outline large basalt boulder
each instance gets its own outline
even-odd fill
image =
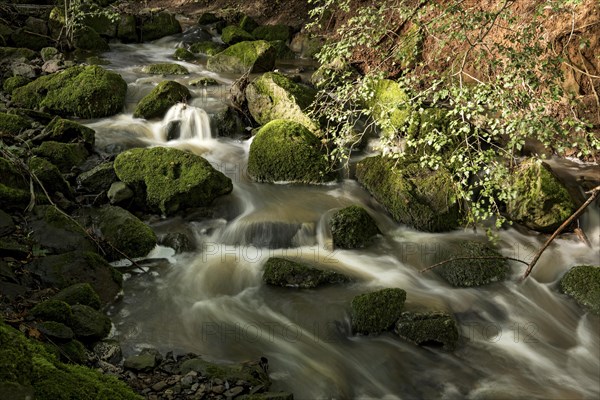
[[[140,29],[141,29],[141,41],[150,41],[182,32],[181,26],[173,14],[165,12],[160,12],[160,13],[151,15],[143,18]]]
[[[342,274],[336,272],[319,269],[305,264],[282,258],[272,257],[266,261],[263,277],[264,282],[270,285],[283,287],[306,288],[314,288],[322,285],[344,283],[351,280]]]
[[[248,173],[255,180],[261,182],[286,182],[319,183],[329,180],[328,163],[325,155],[321,148],[321,143],[305,126],[293,121],[281,120],[274,120],[262,127],[254,138],[250,147],[248,162]]]
[[[417,162],[390,160],[380,156],[366,158],[357,164],[356,176],[360,184],[367,189],[375,199],[382,203],[395,220],[419,230],[431,232],[440,232],[452,230],[458,227],[462,218],[462,214],[457,201],[452,178],[449,172],[443,168],[433,171],[420,166]]]
[[[155,147],[157,148],[139,148],[130,150],[120,154],[115,161],[115,171],[119,179],[133,189],[148,209],[160,212],[169,215],[186,208],[208,206],[219,196],[230,193],[233,188],[231,180],[223,174],[212,167],[208,161],[201,157],[187,152],[172,148]]]
[[[330,227],[333,239],[334,246],[338,248],[349,249],[363,248],[368,245],[373,237],[380,232],[374,220],[365,209],[359,206],[350,206],[335,212],[330,221]]]
[[[508,201],[506,205],[506,213],[508,218],[513,221],[522,224],[531,229],[543,232],[552,232],[576,210],[576,206],[564,185],[556,178],[546,164],[530,159],[521,163],[515,173],[511,175],[512,179],[510,183],[516,192],[516,197]]]
[[[246,89],[246,97],[249,111],[253,117],[259,124],[263,125],[275,119],[284,119],[297,122],[304,125],[310,130],[314,132],[318,130],[318,125],[305,114],[305,110],[310,106],[314,99],[316,94],[315,90],[304,85],[296,83],[289,78],[281,74],[272,72],[268,72],[251,82]]]
[[[75,66],[54,74],[43,76],[24,86],[14,90],[12,99],[16,105],[26,108],[43,108],[48,112],[65,117],[73,116],[83,118],[94,118],[110,116],[119,112],[124,107],[127,84],[119,74],[105,70],[98,66]]]
[[[576,266],[570,269],[561,279],[559,284],[561,292],[571,296],[580,305],[595,314],[600,316],[600,266],[582,265],[584,266]]]
[[[388,288],[377,291],[363,294],[354,297],[351,303],[352,313],[351,317],[352,321],[352,329],[354,333],[369,334],[378,334],[391,329],[399,318],[400,318],[406,297],[406,292],[398,288]]]
[[[270,43],[266,41],[246,41],[232,45],[225,50],[210,58],[207,63],[207,69],[211,71],[222,73],[241,74],[248,72],[256,73],[259,72],[264,72],[272,70],[275,64],[276,51]]]
[[[162,118],[172,106],[180,102],[186,102],[192,95],[186,87],[174,81],[163,81],[156,86],[152,91],[139,102],[134,112],[134,117],[150,119],[155,118]]]
[[[469,240],[456,243],[452,243],[441,246],[441,252],[437,257],[441,261],[452,260],[435,268],[434,271],[445,280],[453,286],[458,287],[465,287],[480,286],[504,280],[508,273],[509,269],[507,261],[504,257],[488,244]]]
[[[231,25],[224,28],[222,32],[222,41],[226,44],[231,45],[245,41],[251,41],[255,38],[249,33],[240,27]]]
[[[407,312],[403,312],[394,327],[394,332],[404,339],[419,345],[441,345],[447,350],[454,350],[458,341],[459,335],[456,323],[450,314],[439,312],[427,312],[423,313]]]

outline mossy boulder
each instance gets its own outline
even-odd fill
[[[15,89],[26,85],[32,81],[28,78],[24,76],[16,75],[18,76],[13,76],[6,79],[3,83],[3,90],[8,94],[12,94],[12,93]],[[0,126],[2,126],[1,123]]]
[[[508,273],[509,269],[507,261],[504,257],[488,244],[474,241],[460,241],[460,242],[443,246],[441,254],[437,257],[443,261],[461,258],[446,263],[439,266],[434,269],[436,273],[453,286],[458,287],[465,287],[480,286],[504,280]]]
[[[103,238],[109,243],[111,248],[117,249],[119,252],[113,251],[109,251],[107,255],[109,260],[114,260],[123,258],[122,253],[131,258],[134,258],[146,256],[157,244],[157,238],[152,229],[126,210],[116,206],[103,206],[98,213],[98,226]]]
[[[406,297],[406,292],[398,288],[389,288],[363,294],[354,297],[351,303],[351,309],[352,329],[354,333],[367,334],[378,334],[391,329],[394,325],[396,321],[400,318]]]
[[[113,164],[112,162],[106,162],[100,164],[93,168],[79,175],[76,180],[79,187],[84,189],[92,193],[99,193],[104,191],[108,191],[111,186],[117,179]]]
[[[209,162],[200,156],[173,148],[156,147],[156,148],[133,149],[120,154],[115,161],[115,172],[120,180],[130,186],[142,200],[147,208],[169,215],[186,208],[208,206],[219,196],[230,193],[233,188],[231,180],[211,166]]]
[[[406,161],[402,162],[385,158],[381,156],[376,156],[363,159],[357,165],[356,175],[359,183],[367,189],[375,199],[382,203],[387,210],[393,217],[397,221],[423,231],[434,232],[448,231],[458,227],[462,219],[462,213],[458,203],[453,181],[449,172],[442,167],[434,171],[421,166],[416,162]]]
[[[89,155],[88,151],[83,143],[64,143],[52,141],[46,141],[36,148],[33,149],[33,153],[38,156],[46,159],[50,162],[58,167],[61,172],[66,173],[70,172],[73,168],[82,164]]]
[[[139,41],[137,30],[137,24],[135,16],[130,14],[121,14],[121,16],[117,26],[117,32],[116,34],[118,39],[125,43],[130,43]]]
[[[77,364],[85,364],[88,360],[86,353],[86,347],[79,341],[74,339],[68,341],[65,343],[58,343],[58,348],[60,349],[60,353],[59,358],[61,362]]]
[[[20,48],[25,48],[34,50],[38,51],[45,47],[48,47],[51,43],[48,36],[39,33],[33,32],[27,27],[23,27],[15,30],[11,33],[10,37],[10,41],[15,47]]]
[[[0,157],[0,176],[2,177],[0,181],[0,203],[3,208],[14,208],[25,209],[29,202],[30,196],[28,180],[25,179],[26,175],[17,169],[17,167],[11,162],[4,158]]]
[[[0,47],[0,59],[5,61],[20,60],[30,61],[37,57],[37,52],[28,48],[10,47]]]
[[[374,220],[364,208],[355,205],[344,208],[335,212],[332,217],[330,223],[330,227],[333,239],[334,246],[338,248],[349,249],[363,248],[369,244],[373,236],[380,232]]]
[[[176,60],[187,61],[192,61],[196,60],[196,56],[189,50],[185,48],[177,48],[173,56]]]
[[[189,85],[194,86],[204,87],[211,86],[217,86],[220,84],[219,83],[216,79],[208,77],[201,77],[194,79],[189,82]]]
[[[157,355],[152,352],[148,351],[142,351],[141,354],[130,356],[124,360],[123,367],[130,370],[144,372],[153,370],[157,366],[158,362]]]
[[[222,39],[225,44],[231,45],[245,41],[251,41],[255,38],[249,33],[243,29],[237,26],[230,25],[224,28],[222,32]]]
[[[260,363],[252,361],[231,365],[222,365],[208,362],[198,357],[187,360],[181,363],[179,370],[180,375],[185,375],[191,371],[197,372],[203,376],[205,376],[212,380],[217,379],[230,382],[244,381],[249,383],[253,387],[257,388],[261,387],[264,390],[268,389],[271,384],[268,374]]]
[[[150,41],[182,32],[181,26],[173,14],[165,12],[161,12],[156,14],[151,14],[150,16],[143,18],[140,26],[141,34],[141,41]]]
[[[278,40],[274,40],[276,41],[269,41],[270,44],[275,48],[276,52],[276,58],[282,60],[288,60],[293,59],[295,58],[295,54],[293,52],[284,41]]]
[[[291,50],[303,57],[313,58],[316,55],[323,45],[323,40],[316,35],[312,35],[304,31],[302,31],[294,35],[290,43]]]
[[[394,327],[394,332],[402,338],[418,345],[440,345],[447,350],[454,350],[458,341],[459,335],[456,323],[450,314],[441,312],[403,312]]]
[[[70,326],[78,339],[84,341],[92,341],[99,340],[107,336],[111,328],[111,321],[106,315],[88,306],[79,304],[71,307],[73,312],[73,318]]]
[[[112,21],[107,15],[101,14],[96,14],[94,15],[86,15],[83,21],[84,25],[94,30],[99,36],[110,39],[117,37],[117,22]]]
[[[409,99],[407,95],[397,82],[387,79],[372,81],[367,82],[368,88],[371,92],[371,96],[365,99],[365,105],[370,109],[372,117],[382,129],[383,133],[387,135],[394,135],[396,131],[407,125],[412,111],[408,106]]]
[[[212,132],[215,132],[217,136],[230,137],[234,137],[245,133],[245,125],[240,112],[233,107],[230,106],[212,116],[211,125]]]
[[[185,75],[190,73],[185,67],[178,64],[170,63],[157,63],[155,64],[151,64],[143,67],[142,72],[147,74],[164,75]]]
[[[600,266],[582,265],[584,266],[576,266],[570,269],[560,280],[560,291],[572,297],[581,306],[587,309],[596,315],[600,315]]]
[[[248,71],[253,73],[271,71],[275,65],[276,51],[270,43],[266,41],[246,41],[232,45],[225,50],[210,58],[207,63],[207,69],[211,71],[222,73],[241,74],[248,72]]]
[[[74,39],[74,46],[76,49],[88,51],[97,53],[109,51],[110,48],[107,42],[94,29],[85,26],[80,29],[76,32]]]
[[[251,17],[247,15],[243,15],[240,19],[238,24],[240,28],[241,28],[247,32],[251,32],[258,27],[259,27],[259,24]]]
[[[322,285],[344,283],[351,280],[342,274],[332,271],[323,270],[298,262],[282,258],[272,257],[266,261],[263,277],[263,281],[269,285],[285,287],[304,288],[314,288]]]
[[[284,119],[297,122],[305,126],[310,130],[314,132],[318,130],[318,125],[305,114],[305,110],[310,106],[316,95],[316,91],[313,89],[293,81],[289,78],[281,74],[273,72],[268,72],[251,82],[246,89],[246,97],[249,111],[253,117],[259,124],[264,125],[273,120],[278,119]]]
[[[74,335],[72,329],[65,325],[65,324],[53,321],[43,321],[35,325],[38,330],[45,336],[53,340],[66,341],[73,339]]]
[[[286,42],[290,40],[291,35],[291,31],[290,27],[286,25],[279,24],[277,25],[266,25],[258,27],[252,31],[252,36],[259,40],[276,41],[282,41]]]
[[[281,120],[274,120],[262,127],[254,138],[250,147],[248,162],[248,173],[255,180],[261,182],[282,182],[318,183],[329,180],[329,167],[326,156],[321,149],[321,143],[305,126],[293,121]]]
[[[99,310],[102,304],[99,296],[90,284],[86,282],[82,283],[79,283],[66,287],[54,296],[53,296],[51,301],[63,302],[69,305],[76,305],[78,304],[85,305],[94,309]],[[65,323],[69,323],[68,319]]]
[[[40,77],[34,81],[13,91],[13,100],[15,104],[25,108],[42,108],[47,111],[64,117],[73,116],[83,118],[93,118],[104,117],[116,114],[124,107],[127,84],[119,74],[105,70],[98,66],[75,66],[53,74]]]
[[[43,158],[35,156],[28,161],[29,170],[37,177],[36,183],[36,187],[39,186],[38,180],[48,194],[52,195],[57,192],[59,192],[69,198],[72,194],[72,190],[68,182],[65,180],[60,171],[55,165]],[[40,193],[44,193],[42,188],[38,188]]]
[[[144,118],[148,119],[157,118],[162,118],[172,106],[180,102],[186,102],[192,95],[186,87],[174,81],[163,81],[156,86],[152,91],[139,102],[133,114],[135,118]]]
[[[87,149],[92,150],[95,142],[95,132],[94,130],[69,119],[64,119],[56,116],[44,129],[40,137],[34,139],[34,143],[41,141],[53,141],[65,143],[83,143]]]
[[[70,305],[64,301],[56,299],[51,299],[38,304],[30,310],[30,315],[39,320],[60,322],[68,325],[72,322],[73,314]]]
[[[564,185],[557,179],[546,164],[530,159],[521,163],[514,174],[512,174],[510,184],[516,192],[516,197],[508,201],[506,205],[506,213],[508,218],[531,229],[543,232],[552,232],[574,213],[577,208]]]
[[[209,56],[213,56],[217,54],[226,49],[226,46],[216,42],[212,41],[201,41],[192,44],[189,49],[192,53],[199,54],[197,53],[204,54]]]
[[[29,119],[19,115],[11,114],[0,112],[0,138],[6,136],[12,137],[17,135],[28,129],[32,127],[32,121]]]

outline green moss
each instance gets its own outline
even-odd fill
[[[56,192],[60,192],[64,195],[69,196],[72,194],[72,190],[68,182],[64,178],[57,167],[48,161],[46,159],[34,156],[28,162],[30,170],[39,180],[47,192],[51,195]],[[41,188],[39,188],[41,194],[43,192]]]
[[[277,41],[281,41],[286,42],[290,40],[291,35],[291,31],[289,26],[280,24],[278,25],[266,25],[258,27],[252,31],[252,35],[258,40]]]
[[[0,157],[0,176],[2,177],[0,181],[0,203],[5,207],[14,207],[24,209],[26,208],[30,198],[29,186],[23,174],[22,175],[12,162]]]
[[[183,208],[209,206],[216,197],[232,192],[233,187],[230,179],[215,169],[202,157],[186,152],[172,148],[154,147],[156,148],[134,149],[119,154],[115,161],[115,171],[120,180],[135,189],[136,193],[145,197],[146,206],[154,210],[158,210],[165,214],[171,214]]]
[[[99,340],[107,336],[111,328],[111,321],[106,315],[88,306],[79,304],[72,306],[73,316],[70,326],[79,340],[92,341]]]
[[[101,302],[99,296],[90,284],[86,282],[72,285],[62,290],[53,297],[53,300],[57,300],[71,305],[81,304],[86,305],[97,310],[99,310],[101,306]]]
[[[27,118],[17,115],[0,112],[0,136],[7,135],[13,136],[18,134],[30,128],[31,128],[31,121]]]
[[[173,35],[182,32],[181,26],[173,14],[163,12],[151,15],[148,19],[142,21],[141,28],[141,41],[149,41],[161,38],[165,36]]]
[[[352,249],[361,248],[367,246],[374,235],[378,234],[379,230],[375,222],[365,209],[359,206],[350,206],[335,212],[332,217],[330,223],[334,246],[339,248]]]
[[[23,58],[28,61],[33,60],[37,55],[36,51],[32,50],[28,48],[10,47],[0,47],[0,59],[4,60],[17,59]]]
[[[184,67],[180,65],[172,63],[158,63],[156,64],[151,64],[146,66],[142,68],[142,72],[147,74],[166,75],[184,75],[189,74],[189,71]]]
[[[358,163],[356,173],[358,181],[384,206],[397,221],[423,231],[436,232],[448,231],[458,227],[462,218],[462,214],[457,203],[452,178],[448,171],[443,168],[433,171],[420,167],[418,163],[406,161],[400,162],[377,156],[364,159]]]
[[[98,66],[75,66],[54,74],[43,76],[25,86],[15,89],[13,93],[13,101],[18,105],[25,108],[43,108],[47,111],[62,116],[74,116],[82,118],[93,118],[109,116],[118,113],[124,105],[127,85],[120,75],[106,70]]]
[[[397,82],[386,79],[382,79],[374,82],[368,82],[367,84],[373,95],[365,100],[366,106],[371,109],[371,114],[375,120],[380,126],[384,127],[384,134],[392,134],[407,124],[411,111],[408,105],[408,97]]]
[[[236,365],[219,365],[205,361],[200,358],[196,358],[184,361],[181,365],[179,373],[184,375],[191,371],[195,371],[205,376],[210,380],[215,379],[220,379],[224,381],[235,382],[239,380],[248,382],[251,386],[256,387],[261,386],[267,390],[271,383],[267,374],[259,364],[250,362]]]
[[[596,315],[600,315],[600,266],[582,265],[584,266],[576,266],[570,269],[560,280],[560,291],[574,298],[578,304],[584,307]]]
[[[38,320],[53,321],[63,323],[67,325],[71,324],[73,317],[71,306],[64,301],[57,299],[51,299],[37,304],[29,313]]]
[[[222,44],[211,41],[202,41],[194,43],[190,47],[190,51],[197,54],[198,53],[205,54],[211,56],[215,55],[219,53],[224,50],[225,50],[226,46],[222,45]]]
[[[65,324],[53,321],[45,321],[36,324],[37,329],[43,334],[47,337],[56,340],[64,341],[73,339],[74,334],[72,329],[65,325]]]
[[[190,51],[184,48],[177,48],[173,56],[176,60],[191,61],[192,61],[196,60],[196,56]]]
[[[100,220],[99,227],[103,237],[110,245],[131,258],[141,257],[145,256],[156,246],[157,238],[153,230],[129,212],[119,207],[111,206],[105,206],[100,211]],[[120,259],[124,257],[117,253],[108,259]]]
[[[352,328],[354,333],[371,334],[378,334],[384,331],[391,329],[396,321],[400,318],[401,313],[406,297],[406,292],[398,288],[388,288],[377,291],[363,294],[354,297],[351,303],[352,313]]]
[[[11,94],[17,88],[24,86],[32,81],[28,78],[23,76],[18,75],[16,76],[10,77],[6,79],[3,83],[3,89],[6,93]],[[0,121],[0,127],[4,126],[3,125]]]
[[[74,339],[64,343],[57,344],[60,350],[60,360],[65,363],[84,364],[87,362],[88,358],[86,354],[86,349],[80,341]]]
[[[92,149],[95,142],[95,131],[92,129],[71,120],[55,117],[45,128],[43,132],[44,140],[49,140],[58,142],[69,143],[73,142],[84,143],[88,149]]]
[[[42,143],[39,147],[33,149],[33,153],[38,156],[46,159],[58,167],[61,172],[65,173],[70,172],[73,167],[81,165],[89,155],[83,143],[63,143],[52,141],[47,141]]]
[[[255,40],[253,36],[245,30],[237,26],[230,25],[224,28],[222,32],[222,39],[225,44],[231,45],[245,41],[250,41]]]
[[[409,69],[414,67],[421,57],[423,45],[424,37],[422,30],[418,25],[413,23],[400,37],[399,44],[396,48],[395,53],[395,57],[402,69]]]
[[[328,284],[333,284],[349,282],[349,278],[337,272],[318,269],[301,263],[281,258],[271,257],[266,261],[263,277],[263,281],[270,285],[285,287],[308,288],[313,288]]]
[[[268,72],[251,82],[246,89],[246,96],[249,110],[253,117],[258,123],[263,125],[276,119],[284,119],[300,123],[313,132],[318,131],[318,125],[307,116],[304,111],[312,104],[316,94],[315,90],[306,86],[296,83],[289,78],[278,73]]]
[[[261,182],[273,182],[282,181],[308,183],[322,182],[328,180],[328,164],[326,156],[321,150],[321,143],[307,128],[297,122],[282,120],[274,120],[262,127],[254,138],[250,148],[248,162],[248,173],[255,180]]]
[[[184,86],[174,81],[163,81],[156,86],[153,90],[138,103],[133,115],[137,118],[144,118],[148,119],[155,118],[161,118],[165,115],[169,108],[178,103],[187,101],[191,96],[189,90]]]
[[[110,50],[108,43],[93,29],[89,27],[82,27],[75,36],[74,41],[74,45],[76,49],[88,51],[93,52],[105,52]]]
[[[505,279],[508,272],[508,267],[507,260],[499,253],[487,244],[473,241],[461,241],[443,254],[441,258],[445,260],[456,258],[466,258],[448,262],[434,269],[434,271],[452,285],[456,287],[468,287],[485,285],[494,282],[500,281]]]
[[[275,63],[276,51],[271,44],[266,41],[245,41],[233,45],[208,60],[207,65],[207,69],[216,72],[238,74],[242,74],[248,71],[253,72],[264,72],[272,70]]]
[[[200,86],[204,87],[209,86],[215,86],[219,85],[219,82],[213,78],[205,77],[201,77],[190,81],[189,84],[193,86]]]
[[[516,192],[516,197],[507,202],[506,212],[509,219],[522,224],[531,229],[551,233],[575,211],[576,207],[567,190],[553,174],[546,164],[537,162],[531,158],[520,164],[516,173],[512,175],[512,187]]]
[[[419,345],[436,344],[440,344],[447,350],[454,350],[459,337],[457,326],[452,316],[446,313],[436,312],[419,313],[407,312],[403,312],[394,327],[395,333],[407,340],[415,343]]]
[[[117,26],[117,38],[125,43],[138,42],[137,26],[136,19],[134,15],[126,14],[122,14]]]

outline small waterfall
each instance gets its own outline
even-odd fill
[[[202,141],[212,140],[210,124],[210,119],[207,113],[203,109],[182,103],[178,103],[170,108],[163,120],[161,128],[161,136],[164,141],[198,139]]]

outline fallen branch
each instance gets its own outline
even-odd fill
[[[586,192],[587,194],[591,193],[591,195],[585,203],[562,224],[556,230],[552,235],[545,243],[536,253],[533,259],[529,264],[527,269],[524,274],[522,280],[526,279],[530,274],[533,268],[543,253],[549,246],[554,239],[569,225],[577,218],[581,215],[586,208],[600,195],[600,185],[588,192]]]
[[[527,265],[527,262],[522,260],[510,257],[500,256],[487,256],[483,257],[457,257],[439,262],[428,267],[418,272],[423,273],[445,264],[453,261],[462,260],[469,260],[492,259],[504,259],[519,262]]]

